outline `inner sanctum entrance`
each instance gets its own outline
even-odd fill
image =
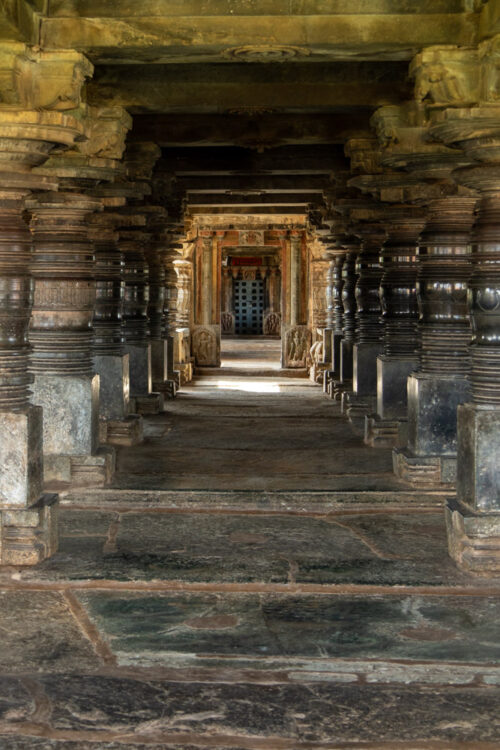
[[[264,295],[264,282],[262,279],[250,280],[240,280],[238,279],[234,281],[234,299],[235,333],[238,335],[258,335],[263,333]]]

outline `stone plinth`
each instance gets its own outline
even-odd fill
[[[450,553],[461,566],[469,570],[483,574],[500,572],[500,409],[469,403],[458,406],[457,497],[448,501],[447,508],[448,537]]]
[[[152,390],[151,350],[150,344],[145,345],[137,345],[126,343],[123,348],[129,357],[130,387],[130,393],[132,397],[148,395]]]
[[[3,507],[0,511],[0,564],[17,566],[37,564],[57,551],[58,541],[58,527],[57,523],[58,509],[58,496],[53,494],[44,494],[34,503],[22,509]]]
[[[130,384],[129,367],[129,354],[121,355],[94,355],[93,360],[96,374],[100,376],[100,417],[106,419],[125,419],[129,413]]]
[[[1,493],[7,502],[9,506],[24,507],[31,505],[41,496],[43,487],[42,479],[43,465],[42,424],[42,411],[40,407],[28,404],[19,412],[0,412],[0,463],[2,475]]]
[[[467,401],[471,394],[470,384],[466,377],[458,375],[443,376],[420,372],[410,375],[407,382],[408,390],[408,445],[406,450],[394,454],[394,468],[396,475],[405,480],[416,484],[429,483],[441,483],[452,487],[456,478],[457,422],[457,407]]]
[[[407,419],[407,377],[419,366],[416,358],[403,358],[387,355],[382,355],[377,358],[377,413],[382,420],[390,420]]]
[[[353,349],[353,392],[359,396],[375,396],[377,391],[377,358],[381,352],[381,343],[356,343]]]
[[[46,481],[56,480],[83,485],[81,466],[87,467],[83,473],[89,477],[89,484],[95,485],[109,482],[114,462],[113,449],[99,449],[99,375],[43,375],[37,372],[33,387],[33,401],[43,408],[44,421],[43,436],[44,464],[44,477]]]

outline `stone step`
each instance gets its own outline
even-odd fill
[[[267,491],[245,490],[238,491],[230,490],[209,491],[205,490],[143,490],[102,488],[94,490],[90,488],[85,490],[70,491],[59,494],[62,507],[134,508],[141,509],[158,507],[177,509],[196,509],[212,511],[223,509],[229,511],[270,511],[286,513],[322,513],[329,510],[347,506],[352,510],[358,506],[365,509],[372,506],[404,508],[409,506],[421,508],[436,508],[444,507],[445,494],[441,491],[422,491],[417,489],[405,491],[320,491],[286,490]]]

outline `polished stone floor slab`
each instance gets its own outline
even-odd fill
[[[481,585],[481,581],[457,569],[447,555],[445,526],[442,511],[408,514],[379,512],[318,518],[305,515],[190,512],[109,512],[63,509],[61,513],[61,539],[58,554],[34,568],[19,570],[21,580],[75,581],[89,579],[127,581],[167,580],[188,583],[241,584],[257,583],[261,584],[400,585],[414,586]]]
[[[407,740],[472,740],[477,742],[498,739],[498,728],[492,719],[498,706],[499,690],[487,688],[415,688],[335,684],[299,685],[273,685],[184,683],[93,675],[44,675],[30,682],[30,690],[44,696],[51,713],[44,717],[45,737],[55,732],[59,738],[73,739],[76,731],[79,740],[92,739],[137,741],[146,738],[151,742],[177,743],[177,748],[191,744],[216,747],[218,738],[225,746],[238,747],[238,739],[247,747],[259,747],[254,742],[267,738],[278,738],[289,742],[308,743]],[[20,735],[30,712],[24,685],[13,679],[0,681],[0,729],[12,723],[3,707],[5,691],[10,712],[17,708],[16,724]],[[36,727],[36,718],[31,727],[31,735]]]
[[[67,599],[60,592],[40,591],[0,591],[0,674],[11,672],[36,672],[55,669],[62,671],[68,670],[85,671],[97,668],[100,663],[89,640],[84,636],[72,613]]]
[[[131,592],[86,592],[78,592],[78,598],[101,633],[124,664],[176,664],[188,666],[193,664],[191,657],[245,657],[248,664],[255,655],[253,668],[259,669],[259,660],[272,657],[309,657],[319,659],[380,659],[419,660],[465,663],[479,662],[490,663],[500,660],[500,645],[496,640],[497,624],[500,620],[500,603],[497,598],[488,597],[364,595],[327,595],[303,596],[179,593],[160,594]]]

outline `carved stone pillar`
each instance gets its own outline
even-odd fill
[[[127,206],[116,213],[122,217],[119,221],[120,247],[124,254],[125,266],[124,278],[125,284],[123,315],[125,342],[124,349],[129,355],[131,402],[135,411],[140,414],[155,414],[163,410],[164,400],[161,393],[153,391],[152,359],[150,322],[148,316],[148,310],[150,303],[150,278],[146,251],[152,239],[149,222],[157,214],[157,208],[144,204],[144,197],[150,195],[151,188],[149,183],[154,165],[160,154],[160,150],[154,143],[144,142],[134,142],[127,147],[125,158],[128,179],[124,186],[127,194]]]
[[[355,288],[356,308],[356,330],[353,351],[353,385],[352,392],[346,392],[346,413],[351,423],[363,432],[365,416],[374,410],[377,392],[377,358],[382,352],[382,339],[381,308],[379,290],[382,273],[380,258],[381,246],[385,237],[384,227],[379,224],[359,223],[354,231],[362,240],[361,249],[356,262],[357,279]]]
[[[169,246],[167,250],[163,253],[163,260],[165,271],[164,310],[164,318],[165,322],[164,333],[164,338],[167,343],[167,382],[172,385],[168,397],[175,397],[177,390],[177,383],[178,379],[175,373],[174,367],[175,359],[175,335],[177,308],[177,277],[172,262],[175,256],[173,249]]]
[[[153,390],[162,394],[164,398],[171,398],[175,396],[176,388],[173,378],[172,342],[168,334],[167,327],[165,305],[165,285],[166,273],[164,256],[167,251],[168,241],[166,229],[167,213],[163,207],[157,206],[147,206],[148,225],[151,235],[150,240],[146,245],[145,253],[149,272],[149,292],[148,313],[151,348],[151,366]],[[169,359],[172,376],[169,378]]]
[[[22,43],[1,43],[3,73],[0,84],[0,405],[0,565],[23,565],[34,564],[53,554],[57,547],[57,495],[43,495],[43,441],[42,408],[31,403],[29,387],[33,380],[29,367],[28,327],[33,300],[33,280],[31,275],[32,245],[28,228],[23,218],[27,198],[34,192],[57,190],[57,180],[33,171],[45,162],[53,148],[63,149],[71,146],[82,133],[81,124],[63,112],[80,104],[80,87],[85,76],[91,73],[92,67],[80,54],[70,51],[48,53],[26,48]]]
[[[425,230],[421,235],[418,256],[417,292],[420,315],[419,321],[420,363],[417,371],[408,377],[408,446],[394,450],[394,466],[397,476],[417,484],[428,482],[454,484],[456,476],[456,438],[457,406],[470,400],[470,385],[469,381],[471,328],[467,306],[467,283],[471,274],[470,251],[470,235],[476,198],[464,196],[446,197],[432,202],[429,207],[429,216]]]
[[[269,305],[264,317],[264,334],[268,336],[279,337],[281,329],[281,296],[280,292],[281,286],[280,272],[278,266],[270,266],[267,277],[267,290]]]
[[[286,266],[286,276],[285,280],[288,293],[287,319],[282,321],[282,367],[287,368],[305,368],[311,344],[311,330],[304,324],[303,295],[302,242],[302,232],[292,231],[287,241]]]
[[[401,423],[407,423],[407,377],[418,367],[418,339],[417,335],[418,309],[416,293],[417,259],[417,240],[425,222],[425,212],[421,209],[404,206],[393,206],[388,208],[388,237],[383,246],[381,256],[383,271],[380,288],[384,339],[383,354],[377,358],[377,413],[366,418],[365,442],[370,445],[394,446],[401,438]]]
[[[212,233],[208,236],[201,237],[197,243],[197,279],[195,323],[192,330],[191,341],[191,350],[197,366],[202,367],[219,367],[221,362],[220,355],[220,346],[221,328],[218,322],[218,302],[219,290],[217,278],[219,272],[216,236]]]
[[[222,303],[221,320],[221,333],[228,335],[234,334],[235,324],[233,306],[233,288],[231,270],[229,266],[226,265],[222,267],[221,292]]]
[[[193,267],[191,260],[178,258],[172,262],[177,276],[177,310],[175,352],[175,368],[180,374],[180,386],[191,381],[193,374],[193,365],[191,357],[190,336],[192,313],[192,289]]]
[[[359,241],[357,237],[349,235],[343,235],[339,241],[345,252],[342,265],[342,284],[341,293],[342,315],[342,337],[340,341],[340,348],[339,377],[333,381],[333,398],[342,402],[342,396],[345,391],[352,390],[353,364],[353,350],[355,339],[356,317],[356,303],[355,290],[357,277],[356,270],[356,261],[359,248]]]
[[[44,408],[44,454],[45,478],[81,485],[107,483],[113,473],[113,454],[108,450],[99,450],[99,377],[94,372],[92,358],[93,331],[92,324],[96,290],[94,252],[88,234],[88,215],[102,207],[98,200],[75,192],[53,192],[28,202],[34,246],[33,273],[35,280],[35,296],[30,328],[30,341],[33,350],[30,367],[34,375],[33,400]]]

